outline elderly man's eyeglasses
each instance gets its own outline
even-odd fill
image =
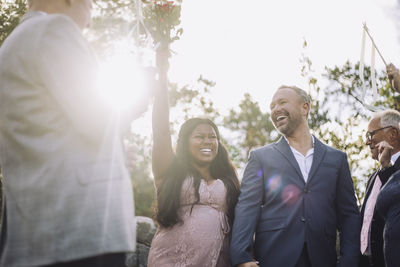
[[[388,126],[380,128],[379,128],[372,131],[367,131],[366,134],[366,140],[370,142],[371,142],[371,141],[373,137],[378,131],[389,128],[395,128],[392,126]]]

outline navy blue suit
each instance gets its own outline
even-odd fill
[[[231,251],[231,258],[233,265],[254,260],[259,261],[261,267],[294,267],[306,242],[312,266],[318,267],[343,266],[353,267],[358,265],[359,247],[360,219],[353,186],[346,155],[342,152],[325,145],[315,138],[313,161],[307,183],[304,180],[297,162],[286,140],[282,138],[277,142],[252,151],[243,176],[240,196],[235,212],[235,217],[232,234]],[[340,230],[341,256],[337,264],[336,246],[336,229]]]
[[[375,207],[373,217],[371,222],[370,237],[370,248],[372,256],[369,260],[367,256],[361,255],[359,267],[384,267],[385,263],[383,249],[384,244],[383,237],[384,228],[385,224],[385,220],[379,214]],[[393,166],[388,168],[384,170],[379,170],[373,173],[369,178],[367,183],[365,197],[361,209],[361,227],[362,225],[363,219],[367,201],[371,193],[373,187],[378,174],[383,187],[386,183],[391,175],[400,169],[400,158],[398,158]]]
[[[396,267],[400,266],[400,171],[395,172],[387,182],[382,188],[378,196],[376,204],[376,208],[381,215],[384,219],[383,244],[384,257],[385,261],[386,267]]]

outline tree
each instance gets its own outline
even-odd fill
[[[246,162],[250,152],[254,148],[276,141],[278,134],[273,125],[270,119],[270,114],[262,112],[258,103],[254,101],[249,93],[246,93],[243,100],[239,103],[239,110],[231,109],[228,115],[223,119],[225,127],[235,133],[237,142],[234,145],[239,148],[239,156],[235,158],[236,165],[242,167],[245,161]]]
[[[18,24],[23,14],[25,14],[27,6],[26,0],[20,0],[10,1],[6,0],[4,1],[0,1],[0,47],[5,39]]]
[[[130,172],[132,180],[135,202],[135,215],[152,217],[153,213],[153,206],[155,198],[155,192],[154,183],[151,174],[150,176],[151,166],[151,140],[147,137],[132,133],[129,133],[125,138],[125,144],[128,168]]]
[[[360,205],[364,196],[365,188],[365,184],[372,168],[376,167],[376,163],[370,158],[369,151],[365,144],[364,135],[366,126],[371,112],[362,104],[366,102],[371,104],[372,98],[370,76],[371,72],[369,67],[365,67],[364,72],[365,81],[364,81],[367,92],[364,102],[362,101],[363,89],[363,83],[360,79],[359,72],[359,62],[353,65],[349,61],[345,62],[343,66],[336,66],[332,68],[326,67],[323,75],[330,83],[322,91],[312,69],[312,62],[303,52],[301,60],[302,65],[301,74],[307,81],[309,85],[309,93],[312,98],[312,111],[310,115],[310,122],[311,128],[316,136],[326,143],[334,147],[347,153],[348,159],[358,201]],[[390,86],[387,82],[385,72],[378,73],[377,79],[379,91],[379,96],[375,106],[380,106],[382,109],[387,108],[399,108],[399,94],[394,90]],[[306,41],[304,44],[304,51],[307,47]]]

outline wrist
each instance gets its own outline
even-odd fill
[[[393,166],[394,165],[390,162],[386,164],[382,164],[380,167],[380,171],[384,171]]]

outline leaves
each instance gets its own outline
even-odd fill
[[[233,132],[237,137],[235,144],[242,152],[239,157],[235,160],[240,162],[236,162],[236,165],[243,166],[247,159],[251,149],[276,141],[278,135],[270,119],[270,114],[262,112],[258,103],[254,101],[249,93],[246,93],[243,100],[239,103],[239,110],[231,109],[228,116],[223,119],[225,127]]]
[[[160,43],[168,45],[175,41],[179,39],[183,32],[183,28],[178,28],[181,22],[180,20],[181,12],[181,1],[173,1],[157,0],[146,4],[143,10],[144,17],[144,21],[146,26],[150,32],[155,44],[156,45]]]
[[[302,75],[308,81],[310,94],[312,99],[312,110],[310,113],[310,127],[316,136],[329,145],[347,153],[349,164],[353,179],[356,195],[360,205],[364,197],[365,185],[368,177],[376,166],[376,162],[371,159],[369,149],[365,144],[363,138],[371,112],[362,105],[363,83],[360,79],[359,74],[359,63],[353,64],[347,61],[341,66],[326,67],[322,76],[329,81],[329,85],[322,89],[311,68],[312,64],[311,60],[303,53],[300,62],[303,64],[301,70]],[[377,80],[379,91],[378,101],[374,104],[383,108],[392,108],[399,109],[400,100],[399,95],[395,90],[391,89],[387,82],[385,72],[378,73]],[[371,73],[370,68],[366,66],[364,72],[366,91],[365,102],[372,103],[372,92],[370,78]]]
[[[5,39],[18,24],[23,14],[25,14],[27,6],[25,0],[17,0],[13,1],[0,1],[0,47]]]

